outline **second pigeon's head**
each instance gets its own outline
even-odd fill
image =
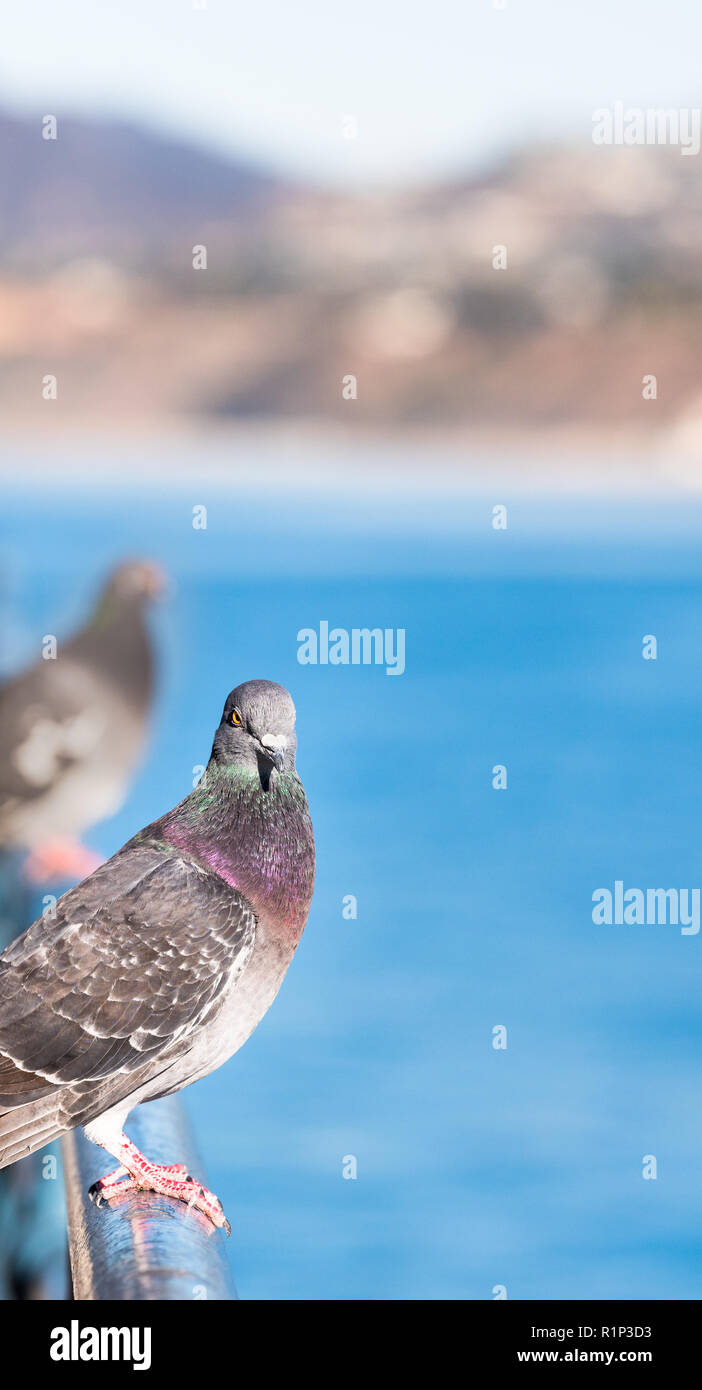
[[[131,604],[139,604],[163,597],[166,587],[166,579],[162,570],[154,562],[143,560],[128,560],[116,567],[109,576],[100,599],[100,605],[115,607]]]
[[[252,680],[237,686],[227,698],[219,727],[216,732],[212,752],[212,759],[219,764],[238,765],[259,773],[262,785],[266,788],[273,769],[278,773],[294,770],[297,741],[294,728],[296,713],[291,696],[283,686],[264,680]]]

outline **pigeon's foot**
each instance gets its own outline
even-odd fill
[[[60,882],[70,880],[78,882],[90,875],[104,862],[99,855],[76,841],[65,839],[52,839],[46,841],[31,852],[24,864],[24,875],[32,884],[43,884],[53,881]]]
[[[124,1167],[120,1166],[111,1173],[93,1183],[88,1192],[89,1199],[99,1207],[107,1203],[111,1197],[136,1189],[136,1184]]]
[[[208,1217],[216,1227],[224,1229],[227,1235],[231,1235],[231,1228],[217,1196],[204,1187],[187,1172],[186,1166],[182,1164],[162,1165],[152,1163],[123,1135],[123,1165],[93,1184],[89,1191],[90,1199],[100,1206],[114,1198],[131,1191],[151,1191],[159,1195],[183,1201],[190,1207],[195,1207]]]
[[[88,1193],[90,1200],[100,1207],[113,1197],[122,1195],[126,1192],[139,1190],[139,1183],[127,1171],[122,1165],[95,1182],[90,1188]],[[163,1165],[154,1165],[150,1166],[163,1178],[188,1179],[187,1166],[183,1164]]]

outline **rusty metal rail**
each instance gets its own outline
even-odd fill
[[[177,1201],[147,1193],[131,1193],[98,1209],[87,1196],[91,1184],[116,1166],[113,1159],[86,1139],[81,1129],[63,1137],[63,1151],[73,1295],[76,1300],[162,1301],[169,1300],[231,1300],[237,1297],[225,1247],[226,1236],[214,1227],[204,1215]],[[157,1163],[181,1162],[205,1184],[205,1178],[182,1102],[176,1096],[138,1107],[130,1117],[126,1128],[138,1147]]]

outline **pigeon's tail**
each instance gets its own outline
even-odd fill
[[[40,1148],[60,1131],[57,1090],[39,1076],[35,1077],[17,1068],[10,1058],[0,1054],[0,1170]],[[19,934],[31,919],[31,895],[22,877],[20,856],[0,847],[0,952]]]
[[[10,1059],[0,1055],[0,1170],[37,1149],[61,1132],[63,1127],[58,1119],[58,1091],[41,1078],[19,1071]],[[19,855],[0,847],[0,951],[17,935],[31,918],[31,903],[28,889],[22,878]]]
[[[0,1099],[0,1170],[39,1149],[63,1132],[66,1127],[59,1118],[59,1096],[55,1093],[5,1110]]]

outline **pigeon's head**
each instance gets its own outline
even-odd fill
[[[166,580],[163,571],[153,562],[142,560],[129,560],[119,565],[108,578],[103,595],[103,600],[112,604],[119,603],[139,603],[156,599],[162,597],[166,588]]]
[[[245,766],[260,773],[263,787],[267,786],[271,770],[279,772],[294,770],[296,746],[295,724],[296,712],[291,696],[284,687],[266,680],[252,680],[239,685],[229,695],[225,703],[221,721],[215,735],[212,756],[217,763]]]

